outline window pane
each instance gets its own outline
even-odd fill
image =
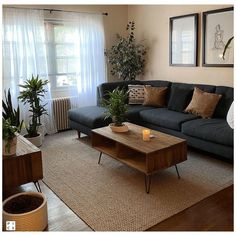
[[[60,73],[67,73],[68,69],[67,63],[67,59],[59,59],[55,60],[57,61],[57,72]]]
[[[61,76],[57,76],[56,83],[56,87],[60,87],[75,86],[76,84],[76,79],[75,75],[59,75]]]
[[[55,25],[54,28],[55,43],[56,42],[58,43],[63,42],[61,43],[65,42],[69,43],[74,41],[74,32],[72,28],[73,27],[66,27],[62,25]]]
[[[69,44],[59,44],[57,45],[56,46],[56,53],[57,57],[64,56],[74,56],[74,49],[73,45]]]

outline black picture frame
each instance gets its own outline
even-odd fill
[[[215,30],[217,31],[218,24],[220,28],[220,22],[216,22],[217,18],[217,14],[221,14],[227,12],[234,11],[234,7],[228,7],[230,8],[226,8],[214,10],[203,12],[202,29],[203,29],[202,36],[202,66],[205,67],[232,67],[234,66],[233,62],[231,63],[225,63],[219,56],[223,55],[224,47],[220,45],[221,49],[215,47],[217,46],[212,47],[210,51],[217,50],[218,50],[218,58],[217,56],[213,57],[217,59],[214,60],[218,62],[217,63],[209,59],[207,59],[207,55],[208,55],[210,50],[208,49],[207,44],[208,44],[207,39],[208,35],[210,34],[207,25],[209,17],[214,17],[211,21],[215,22],[216,26],[215,25]],[[224,44],[224,46],[229,38],[229,35],[228,38],[224,39],[220,39]],[[216,44],[217,36],[216,37],[217,32],[216,31],[215,33],[215,42],[212,44]],[[231,37],[234,35],[233,30],[233,26],[232,28],[232,33]],[[226,17],[220,17],[225,20],[226,20]],[[218,32],[219,31],[224,31],[219,28]],[[233,17],[232,19],[232,26],[233,24]],[[233,57],[233,53],[232,51],[232,55]],[[221,62],[217,61],[221,60]],[[220,38],[222,37],[221,35]]]
[[[170,66],[183,67],[194,67],[198,66],[198,22],[199,14],[197,13],[192,13],[194,14],[189,14],[185,15],[177,16],[169,18],[169,64]],[[193,53],[192,57],[193,61],[192,63],[187,63],[177,62],[177,63],[173,61],[174,57],[173,56],[173,26],[174,22],[184,18],[189,18],[189,20],[193,20],[193,35],[194,39],[193,44]]]

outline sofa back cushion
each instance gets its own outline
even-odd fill
[[[226,118],[228,110],[229,110],[230,106],[234,99],[234,89],[232,87],[220,86],[216,86],[216,88],[215,93],[223,95],[217,106],[215,110],[214,117],[219,118]]]
[[[128,89],[128,85],[150,85],[154,87],[169,87],[171,86],[171,82],[167,81],[157,80],[148,80],[146,81],[134,80],[132,81],[128,81],[112,82],[108,82],[100,84],[97,88],[97,105],[100,105],[100,102],[102,98],[108,99],[108,95],[107,94],[112,91],[116,88],[118,87],[121,89],[129,90]]]
[[[194,89],[194,87],[196,87],[206,92],[214,93],[215,91],[215,86],[209,85],[197,84],[177,83],[172,83],[170,90],[170,93],[168,105],[168,109],[176,111],[183,112],[190,102],[191,101]]]
[[[142,82],[134,80],[136,81],[127,81],[115,82],[111,82],[103,83],[98,86],[97,93],[97,101],[98,105],[100,104],[100,100],[103,99],[109,99],[108,92],[111,92],[118,87],[121,89],[129,90],[128,89],[128,84],[142,84],[140,83]]]

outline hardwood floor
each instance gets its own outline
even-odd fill
[[[233,231],[233,185],[205,199],[193,206],[179,213],[156,225],[150,228],[148,231]],[[40,182],[42,192],[46,195],[48,203],[48,226],[47,231],[93,231],[80,218],[57,197],[41,180]],[[29,183],[4,194],[3,199],[15,193],[23,191],[36,191],[35,187],[33,183]]]

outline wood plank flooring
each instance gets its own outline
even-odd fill
[[[187,209],[152,227],[147,231],[233,231],[233,185],[205,199],[193,206]],[[48,203],[48,226],[47,231],[92,231],[92,229],[88,226],[69,208],[41,181],[40,182],[42,192],[46,195]],[[23,191],[36,191],[35,187],[33,183],[29,183],[4,194],[3,199],[15,193]]]

